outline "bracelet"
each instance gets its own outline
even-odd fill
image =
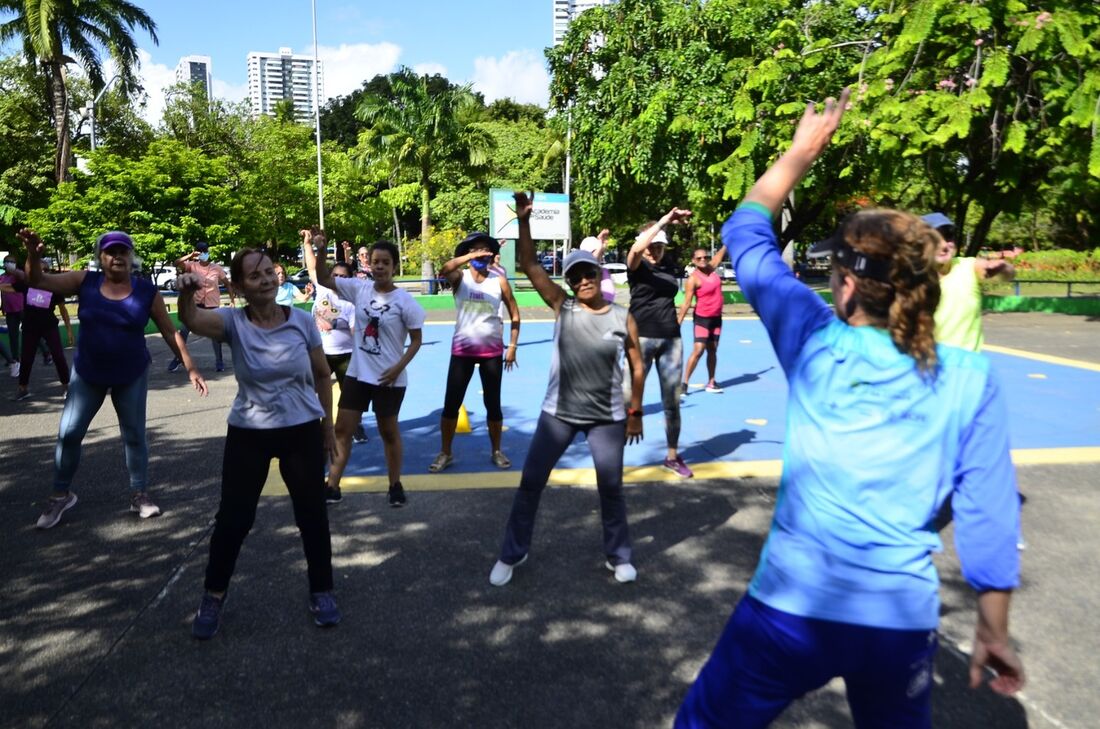
[[[628,416],[639,417],[643,415],[643,411],[641,409],[631,408],[627,408],[627,412]]]

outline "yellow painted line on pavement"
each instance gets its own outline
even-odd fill
[[[1054,364],[1082,369],[1096,372],[1100,372],[1100,364],[1086,361],[1054,356],[1007,347],[983,344],[983,351],[987,351]]]
[[[408,491],[449,491],[517,488],[520,477],[519,467],[510,470],[472,473],[402,474],[402,484]],[[778,478],[782,471],[782,463],[778,460],[724,461],[691,464],[696,479],[725,479]],[[1091,464],[1100,463],[1100,446],[1094,447],[1018,449],[1012,451],[1013,463],[1018,466]],[[625,467],[623,480],[627,483],[683,483],[684,480],[658,466]],[[596,483],[595,470],[590,468],[554,469],[548,483],[554,486],[593,487]],[[347,492],[385,492],[389,487],[385,476],[346,476],[341,483],[341,490]],[[273,461],[263,492],[264,496],[285,496],[287,492],[278,470],[278,461]]]

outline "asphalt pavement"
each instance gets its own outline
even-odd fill
[[[487,583],[513,494],[506,488],[411,492],[406,509],[389,509],[382,493],[352,493],[330,510],[337,592],[345,621],[332,631],[314,627],[306,610],[305,562],[287,498],[265,496],[237,566],[220,635],[207,644],[191,640],[188,624],[199,600],[212,520],[217,506],[226,413],[235,391],[232,372],[212,374],[212,350],[200,339],[191,348],[211,374],[211,396],[199,399],[180,374],[165,373],[166,348],[153,338],[148,411],[152,492],[165,515],[142,522],[129,512],[122,447],[109,403],[92,424],[74,488],[81,500],[55,529],[39,533],[33,524],[48,493],[61,399],[51,368],[36,365],[28,402],[0,401],[0,575],[0,726],[25,727],[482,727],[667,727],[751,575],[775,504],[776,479],[761,478],[631,484],[627,496],[640,580],[620,586],[602,564],[597,496],[593,488],[551,487],[544,496],[531,557],[504,589]],[[1019,467],[1026,541],[1023,584],[1013,600],[1012,631],[1031,681],[1021,697],[1005,698],[966,688],[966,654],[973,629],[973,594],[961,579],[947,530],[941,566],[943,613],[934,695],[935,727],[1093,727],[1100,715],[1100,598],[1099,465],[1093,462]],[[1042,313],[986,316],[988,343],[1100,364],[1100,321]],[[804,728],[852,726],[841,685],[833,684],[795,703],[775,726]],[[1065,418],[1096,418],[1096,413],[1066,412]]]

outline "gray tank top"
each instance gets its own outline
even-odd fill
[[[622,364],[627,333],[628,309],[613,303],[600,313],[593,313],[580,305],[570,296],[562,305],[555,325],[553,350],[548,387],[542,410],[567,422],[581,424],[624,420],[626,416],[622,390]]]

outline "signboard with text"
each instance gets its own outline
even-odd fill
[[[570,229],[569,198],[566,194],[535,192],[531,220],[531,231],[533,240],[566,240],[570,238]],[[518,238],[518,227],[512,190],[500,189],[490,189],[490,236],[513,240]]]

